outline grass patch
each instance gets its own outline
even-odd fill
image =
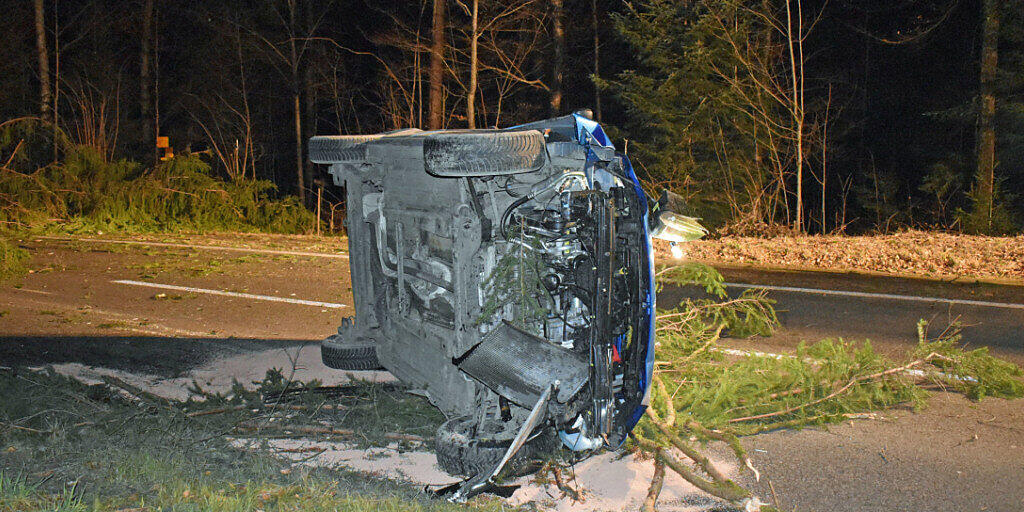
[[[212,394],[205,391],[195,382],[191,391],[202,401],[186,403],[186,408],[204,410],[238,409],[247,411],[269,404],[271,410],[288,412],[287,425],[330,425],[330,429],[320,432],[305,432],[304,438],[310,434],[338,438],[360,447],[385,447],[400,438],[429,440],[444,419],[443,415],[424,398],[408,393],[404,387],[390,383],[379,383],[357,380],[343,387],[322,387],[318,381],[304,382],[291,381],[281,370],[273,369],[268,372],[256,390],[248,390],[238,384],[227,394]],[[276,436],[282,430],[267,422],[247,423],[244,434],[251,437]]]
[[[24,275],[28,271],[27,262],[29,258],[29,252],[4,238],[0,236],[0,282]]]
[[[466,506],[430,501],[418,488],[343,471],[297,466],[262,452],[233,448],[226,435],[241,421],[260,421],[282,413],[261,405],[255,417],[250,410],[190,417],[190,413],[224,405],[136,400],[131,400],[107,385],[88,386],[74,380],[47,372],[18,369],[0,372],[0,383],[6,394],[0,402],[0,510],[16,512],[41,510],[112,511],[128,509],[230,511],[255,510],[302,511],[439,511],[471,509],[490,510],[508,509],[503,504],[483,499]],[[300,405],[316,399],[335,404],[338,400],[313,391],[317,386],[295,384],[274,376],[265,383],[258,396],[280,395],[288,389],[298,389],[289,405]],[[355,396],[368,398],[385,391],[378,385],[361,385]],[[386,411],[378,407],[374,414],[382,416],[405,414],[407,410]],[[250,393],[224,400],[257,400],[257,394]]]
[[[120,329],[130,327],[127,323],[123,321],[115,321],[113,322],[107,322],[98,324],[97,327],[101,329]]]

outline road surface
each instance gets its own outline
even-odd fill
[[[994,353],[1024,366],[1024,287],[971,283],[943,283],[932,281],[859,275],[790,271],[775,271],[722,267],[721,271],[727,282],[737,284],[728,291],[736,295],[749,286],[764,285],[772,287],[768,294],[775,302],[782,328],[771,339],[732,343],[739,346],[764,350],[788,350],[801,341],[811,342],[827,338],[840,338],[859,341],[870,340],[878,350],[895,355],[903,353],[918,342],[917,323],[922,319],[929,321],[929,334],[935,337],[956,322],[962,325],[964,340],[971,347],[988,347]],[[670,308],[684,298],[699,298],[703,292],[693,289],[667,288],[659,297],[659,307]],[[849,294],[833,295],[836,291]]]
[[[24,242],[33,251],[33,273],[14,283],[0,284],[0,365],[78,362],[170,377],[226,354],[312,343],[333,332],[341,317],[352,314],[346,258],[323,257],[277,244],[269,251],[221,251],[207,238],[155,246],[36,239]],[[970,402],[956,395],[937,393],[925,411],[890,410],[884,420],[852,422],[823,429],[773,432],[744,439],[751,455],[766,477],[760,482],[745,481],[763,497],[776,497],[783,508],[807,511],[920,510],[943,511],[1024,509],[1024,400]],[[870,341],[881,350],[897,355],[916,345],[917,319],[929,319],[935,334],[956,318],[965,325],[965,340],[973,346],[987,346],[1000,355],[1024,364],[1024,308],[1024,288],[800,272],[771,272],[723,268],[729,283],[803,289],[770,291],[780,311],[781,329],[772,339],[726,341],[732,347],[785,353],[799,342],[832,337]],[[667,308],[697,291],[673,288],[658,296],[660,305]],[[863,297],[861,293],[911,296],[918,299]],[[848,291],[854,295],[823,295],[813,290]],[[1003,306],[979,305],[962,301],[992,302]],[[921,297],[947,300],[922,303]]]

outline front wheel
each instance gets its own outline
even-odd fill
[[[490,439],[485,435],[474,435],[477,429],[468,417],[450,419],[439,427],[435,439],[435,447],[438,465],[449,474],[471,477],[490,471],[498,464],[511,444],[511,440],[498,440]],[[528,474],[543,456],[554,451],[557,446],[553,432],[545,428],[525,443],[506,465],[504,472],[515,475]]]

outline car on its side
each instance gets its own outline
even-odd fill
[[[439,466],[451,473],[471,477],[454,494],[462,498],[485,489],[499,471],[520,466],[535,454],[561,445],[582,455],[620,446],[644,412],[653,371],[655,296],[651,234],[676,242],[698,238],[706,232],[694,220],[666,210],[666,196],[655,206],[645,194],[627,156],[617,151],[601,127],[585,111],[501,130],[404,130],[374,135],[313,137],[308,144],[311,161],[327,165],[335,183],[345,189],[355,316],[344,320],[337,334],[321,343],[325,364],[343,370],[386,369],[408,385],[422,390],[448,418],[435,438]]]

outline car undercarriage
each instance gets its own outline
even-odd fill
[[[454,492],[462,498],[485,489],[498,473],[520,467],[538,453],[561,446],[584,455],[603,449],[619,447],[643,414],[653,367],[654,291],[651,232],[679,242],[704,234],[692,218],[666,227],[672,213],[654,214],[626,156],[617,152],[600,126],[585,114],[581,113],[500,130],[404,130],[367,136],[323,136],[310,139],[311,160],[328,166],[335,183],[346,190],[347,220],[355,312],[321,347],[327,365],[346,370],[386,369],[403,382],[424,392],[448,419],[435,438],[439,465],[450,473],[471,477]]]

